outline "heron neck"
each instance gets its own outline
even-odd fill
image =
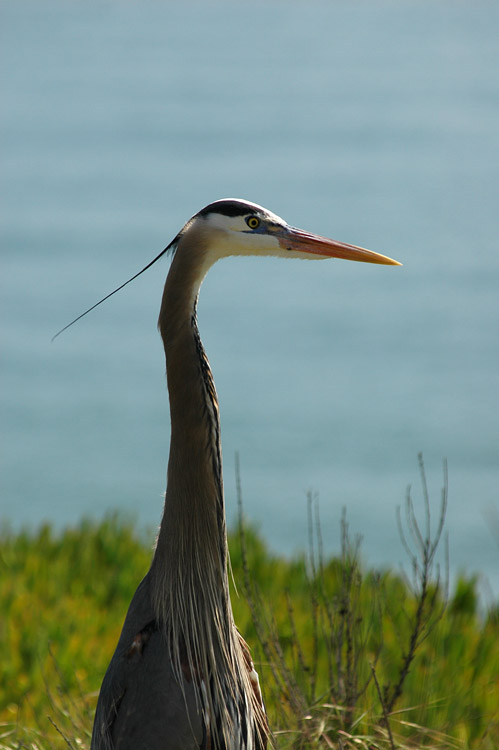
[[[200,680],[200,699],[205,708],[207,727],[216,747],[233,747],[235,738],[249,730],[262,738],[267,735],[266,722],[258,696],[251,681],[247,658],[234,624],[229,592],[227,569],[227,549],[218,402],[211,370],[199,336],[196,319],[196,305],[200,286],[210,262],[202,246],[196,249],[192,243],[188,246],[179,246],[166,281],[159,321],[165,352],[171,416],[171,439],[164,513],[150,575],[152,603],[168,644],[174,672],[180,685],[187,679]],[[248,747],[256,747],[256,743],[248,742]]]
[[[212,577],[210,584],[220,591],[228,592],[227,571],[227,550],[218,401],[211,369],[199,335],[196,316],[197,296],[207,268],[206,257],[201,251],[194,255],[182,248],[174,257],[165,285],[159,321],[159,327],[164,344],[171,417],[171,439],[164,513],[159,534],[154,564],[169,567],[169,574],[181,576],[185,584],[192,587],[205,586],[208,574]]]

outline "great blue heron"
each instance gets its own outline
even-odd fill
[[[229,592],[227,568],[228,561],[220,436],[219,409],[212,373],[197,329],[196,308],[200,286],[209,268],[221,258],[233,255],[277,256],[284,258],[320,259],[334,257],[380,264],[400,265],[389,257],[292,228],[276,215],[258,205],[229,198],[211,203],[190,219],[164,251],[133,278],[145,270],[169,249],[173,257],[165,285],[158,325],[164,343],[171,418],[171,438],[164,512],[151,567],[132,599],[116,649],[102,683],[92,735],[92,750],[183,750],[198,749],[251,750],[266,747],[269,732],[257,677],[248,648],[234,624]]]

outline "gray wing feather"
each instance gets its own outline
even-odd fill
[[[157,628],[149,591],[149,577],[145,576],[131,602],[117,647],[103,681],[97,707],[92,738],[91,750],[166,750],[199,750],[205,744],[205,734],[201,703],[196,697],[194,685],[184,680],[183,692],[174,675],[169,657],[169,651],[163,632]]]

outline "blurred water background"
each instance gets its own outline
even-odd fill
[[[161,516],[169,433],[163,354],[155,323],[168,262],[162,262],[53,343],[50,337],[63,325],[137,271],[163,248],[189,216],[214,199],[233,195],[261,203],[295,225],[382,252],[403,261],[403,269],[340,262],[309,263],[233,258],[214,267],[201,289],[199,328],[212,364],[221,403],[225,477],[229,522],[236,514],[235,451],[240,455],[245,511],[275,551],[289,553],[306,546],[306,492],[318,493],[326,552],[338,551],[341,508],[346,506],[352,533],[363,534],[363,558],[371,565],[398,565],[405,559],[394,515],[411,483],[420,521],[423,509],[416,454],[423,450],[436,526],[444,457],[449,463],[449,532],[451,572],[480,573],[486,597],[499,594],[499,353],[498,181],[499,177],[499,4],[490,2],[214,2],[3,2],[1,8],[2,369],[1,374],[2,482],[0,516],[15,528],[48,520],[60,526],[117,509],[133,515],[140,527],[157,525]]]

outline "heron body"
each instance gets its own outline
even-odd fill
[[[253,203],[229,199],[214,202],[192,217],[166,249],[173,255],[164,290],[158,324],[164,345],[171,418],[171,437],[164,511],[151,567],[132,599],[116,649],[102,683],[94,724],[91,750],[195,750],[257,750],[265,747],[269,734],[261,693],[249,650],[235,626],[230,602],[227,567],[228,557],[226,531],[218,401],[213,376],[198,332],[196,310],[199,289],[208,270],[217,260],[232,255],[273,255],[281,257],[317,258],[338,257],[369,262],[397,265],[396,261],[364,249],[319,237],[293,228],[276,215]]]

